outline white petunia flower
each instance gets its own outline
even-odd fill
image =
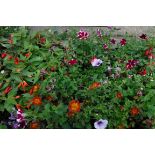
[[[106,128],[108,124],[108,120],[106,120],[100,119],[100,120],[95,122],[94,125],[95,128],[98,129],[105,129]]]
[[[97,67],[101,65],[103,62],[101,59],[93,58],[91,61],[91,63],[93,67]]]
[[[2,69],[1,74],[4,74],[5,71],[3,70]]]

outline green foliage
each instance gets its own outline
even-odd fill
[[[0,71],[4,70],[4,74],[0,73],[0,111],[3,115],[4,110],[11,113],[17,104],[21,105],[23,111],[24,111],[27,124],[26,128],[30,127],[31,122],[36,121],[40,123],[40,128],[94,128],[94,122],[100,119],[107,119],[109,123],[107,128],[154,128],[155,112],[155,84],[154,79],[155,65],[148,65],[148,63],[153,64],[155,59],[150,59],[145,55],[145,51],[152,47],[152,54],[154,54],[154,37],[147,40],[143,40],[138,37],[134,37],[124,36],[126,43],[123,47],[120,44],[121,39],[117,38],[117,43],[113,45],[110,41],[113,37],[113,30],[107,30],[107,32],[102,32],[102,37],[98,37],[95,32],[91,33],[89,37],[84,40],[80,40],[77,36],[76,30],[71,29],[64,33],[46,31],[29,33],[31,32],[25,27],[10,28],[0,27]],[[69,104],[73,99],[80,102],[80,110],[69,117]],[[94,56],[104,62],[96,68],[92,66],[91,61]],[[127,69],[128,60],[137,60],[140,62],[131,69]],[[89,88],[96,82],[100,83],[99,87],[92,89]],[[35,104],[34,97],[39,97],[42,103]],[[132,109],[136,107],[139,111],[134,116]],[[4,93],[9,86],[13,87],[8,93]],[[139,73],[146,68],[145,76]],[[12,43],[7,42],[10,37],[12,33]],[[70,60],[77,60],[75,64],[70,64]],[[103,44],[107,44],[108,49],[103,49]],[[27,83],[26,87],[20,84],[25,81]],[[151,126],[146,122],[148,119],[151,120]],[[7,54],[6,58],[2,58],[3,53]],[[6,128],[1,123],[0,128]],[[40,86],[35,89],[34,86]],[[118,93],[123,96],[119,97]],[[131,79],[128,75],[132,75]],[[28,104],[32,105],[28,108]],[[109,66],[111,69],[107,70]]]

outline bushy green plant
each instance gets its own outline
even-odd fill
[[[0,35],[0,52],[1,56],[0,60],[0,112],[1,126],[3,129],[6,124],[8,128],[94,128],[94,123],[101,119],[108,120],[107,128],[154,128],[155,110],[155,86],[154,77],[155,65],[154,54],[155,38],[148,37],[144,34],[139,37],[129,37],[127,34],[121,38],[113,39],[113,29],[105,31],[98,30],[89,34],[85,31],[78,32],[72,29],[61,33],[48,31],[36,32],[31,33],[24,27],[19,27],[17,31],[6,36]],[[11,113],[13,118],[9,118]]]

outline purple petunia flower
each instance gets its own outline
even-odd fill
[[[115,39],[111,39],[110,42],[111,44],[115,44],[116,42],[116,40]]]
[[[101,119],[99,120],[94,123],[94,127],[97,129],[105,129],[106,128],[108,124],[108,120],[105,120]]]
[[[9,113],[12,115],[9,117],[9,120],[16,120],[16,117],[14,113],[13,112]]]
[[[138,37],[143,40],[147,40],[148,39],[146,34],[142,34],[142,35]]]
[[[8,125],[15,129],[21,128],[25,128],[26,124],[25,115],[21,109],[18,109],[15,113],[15,111],[11,113],[10,112],[11,116],[9,118],[10,121],[8,121]]]

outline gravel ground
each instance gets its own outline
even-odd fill
[[[120,35],[124,35],[126,32],[132,36],[132,35],[134,36],[142,34],[142,33],[147,34],[151,36],[155,36],[155,26],[114,26],[118,29],[117,30],[115,33],[116,37],[118,34],[118,36]],[[67,26],[69,27],[65,26],[57,26],[59,27],[53,26],[54,27],[50,26],[31,26],[32,31],[37,31],[47,29],[49,29],[61,31],[65,30],[66,28],[68,29],[71,27]],[[96,30],[97,28],[106,29],[108,28],[104,27],[93,27],[75,26],[77,27],[73,27],[79,30],[81,28],[83,28],[89,31],[91,31],[95,29]]]

